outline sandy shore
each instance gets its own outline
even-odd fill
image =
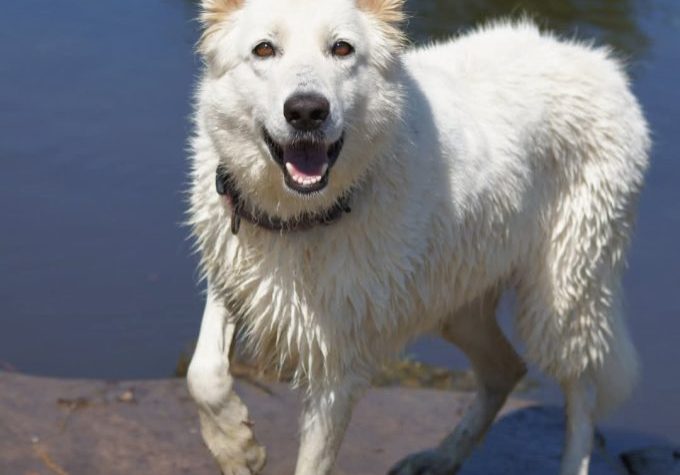
[[[0,372],[0,473],[4,475],[109,475],[160,474],[215,475],[219,473],[200,439],[197,416],[182,379],[122,382],[87,380],[60,380]],[[371,390],[358,404],[339,457],[337,474],[368,475],[384,474],[393,463],[410,452],[434,446],[457,422],[471,398],[470,393],[421,389],[382,388]],[[483,445],[466,465],[461,475],[508,475],[557,474],[563,426],[561,410],[536,407],[525,401],[511,399],[504,409],[504,414],[512,413],[497,423]],[[269,461],[265,475],[287,475],[293,472],[297,442],[298,397],[283,384],[270,384],[260,387],[240,380],[237,389],[250,408],[258,438],[268,447]],[[598,449],[591,475],[621,475],[616,458]]]

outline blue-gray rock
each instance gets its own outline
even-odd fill
[[[459,475],[554,475],[559,473],[560,462],[564,440],[565,425],[563,408],[538,406],[517,411],[503,418],[494,425],[483,443],[465,464]],[[610,454],[605,448],[601,435],[596,442],[591,463],[590,475],[628,475],[627,471],[617,456]]]
[[[631,475],[680,475],[680,447],[651,447],[649,448],[631,451],[624,453],[621,457],[625,465],[628,469]]]

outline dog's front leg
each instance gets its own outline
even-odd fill
[[[330,475],[346,429],[349,421],[354,403],[360,392],[361,385],[349,384],[344,384],[335,387],[313,391],[311,395],[305,400],[301,422],[301,440],[300,447],[295,475]]]
[[[224,475],[252,475],[260,472],[265,462],[265,451],[257,442],[251,429],[247,408],[233,390],[233,379],[229,371],[229,351],[234,336],[235,326],[223,302],[209,286],[205,308],[198,341],[188,372],[188,384],[190,392],[198,406],[202,435],[206,444],[216,459]]]

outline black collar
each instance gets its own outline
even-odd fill
[[[257,226],[270,231],[289,232],[307,230],[319,225],[329,225],[339,220],[343,214],[351,212],[349,205],[350,194],[343,195],[333,206],[321,212],[315,213],[305,213],[295,219],[285,220],[274,216],[270,216],[263,211],[259,210],[252,211],[246,205],[231,176],[224,167],[218,166],[216,174],[216,185],[217,193],[229,199],[232,210],[231,223],[231,230],[234,235],[239,232],[241,220],[245,220]]]

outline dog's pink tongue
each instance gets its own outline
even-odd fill
[[[284,149],[283,158],[284,163],[289,172],[296,177],[305,178],[315,178],[322,177],[325,173],[328,167],[328,160],[326,147],[322,145],[315,145],[301,148],[295,147],[291,147]]]

